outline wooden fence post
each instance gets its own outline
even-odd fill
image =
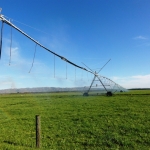
[[[41,129],[40,116],[38,115],[36,115],[36,147],[39,148],[40,148],[41,140]]]

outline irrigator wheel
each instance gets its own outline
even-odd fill
[[[89,94],[85,92],[83,95],[84,96],[89,96]]]
[[[105,94],[108,96],[112,96],[112,91],[111,93],[110,91]]]

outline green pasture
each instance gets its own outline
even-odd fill
[[[116,150],[127,150],[125,149],[134,150],[150,150],[150,90],[142,90],[134,91],[136,90],[123,93],[117,93],[111,97],[101,96],[92,96],[84,97],[79,93],[47,93],[25,94],[0,94],[0,150],[31,150],[35,149],[35,116],[40,115],[41,119],[42,145],[40,149],[67,150],[105,150],[109,149]]]

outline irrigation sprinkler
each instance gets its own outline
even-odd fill
[[[94,72],[93,70],[83,63],[89,70],[93,73],[94,77],[89,87],[83,94],[83,96],[88,96],[90,91],[92,87],[95,87],[101,86],[103,87],[105,91],[107,96],[112,96],[114,92],[115,93],[116,91],[120,91],[120,92],[124,90],[119,90],[123,88],[116,83],[110,79],[106,77],[102,76],[101,76],[98,74],[108,63],[111,59],[109,59],[101,69],[97,72],[96,71]],[[100,82],[100,85],[97,84],[94,86],[94,82],[96,82],[96,80],[99,84]],[[117,89],[115,88],[113,87],[117,87]]]
[[[95,72],[83,63],[86,67],[87,68],[78,65],[74,63],[66,58],[60,55],[49,49],[43,45],[33,38],[16,26],[11,22],[4,17],[5,16],[1,14],[1,10],[2,10],[0,7],[0,21],[2,21],[1,31],[0,36],[1,34],[0,41],[0,57],[1,59],[2,45],[3,28],[3,25],[4,23],[8,25],[12,28],[13,28],[19,32],[30,40],[36,44],[35,49],[32,65],[29,71],[30,74],[31,69],[32,69],[35,57],[36,49],[37,46],[39,46],[43,49],[54,55],[54,78],[55,76],[55,56],[61,59],[61,60],[66,62],[66,80],[67,78],[67,64],[69,64],[75,67],[75,72],[77,67],[78,68],[82,70],[90,73],[94,75],[94,77],[90,86],[87,91],[82,95],[87,96],[88,96],[89,91],[90,91],[92,86],[96,79],[97,79],[100,84],[102,85],[106,92],[107,97],[108,96],[112,96],[112,94],[113,90],[109,88],[108,89],[106,85],[109,83],[109,86],[112,87],[112,83],[119,86],[118,87],[118,88],[122,87],[120,86],[114,82],[110,79],[106,77],[98,75],[100,71],[104,68],[111,59],[109,59],[105,65],[97,72],[95,70]],[[11,45],[10,47],[10,61],[11,59]],[[12,35],[11,36],[12,38]]]
[[[91,70],[94,75],[94,77],[89,88],[83,95],[83,96],[87,96],[90,94],[88,94],[91,89],[91,88],[93,84],[97,77],[98,80],[104,88],[107,93],[107,96],[112,96],[112,93],[109,91],[107,89],[99,77],[98,74],[106,65],[111,59],[109,59],[107,63],[97,72],[95,71],[94,73],[92,69],[83,63],[87,68]],[[97,85],[97,84],[96,83],[96,85]]]

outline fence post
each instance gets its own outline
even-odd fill
[[[41,130],[40,117],[39,115],[36,115],[36,147],[39,148],[40,148],[41,140]]]

